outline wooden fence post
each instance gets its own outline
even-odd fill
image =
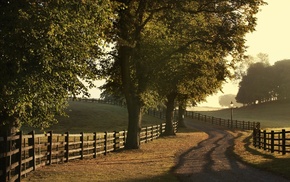
[[[266,150],[267,146],[266,134],[266,130],[264,130],[263,133],[263,146],[264,144],[263,149]]]
[[[125,147],[127,135],[126,133],[126,130],[124,130],[124,144],[123,144]]]
[[[84,134],[82,131],[80,134],[80,145],[81,151],[80,152],[81,160],[83,160],[84,152]]]
[[[32,131],[28,134],[31,135],[31,138],[28,139],[28,146],[32,146],[30,150],[29,148],[29,157],[32,157],[32,159],[29,163],[29,167],[33,166],[31,167],[33,167],[33,171],[37,170],[36,169],[36,164],[35,149],[35,131]]]
[[[285,155],[286,153],[286,133],[285,129],[282,129],[282,154]]]
[[[69,162],[69,132],[64,133],[66,134],[65,139],[65,156],[66,162]]]
[[[104,143],[105,147],[104,145],[105,152],[105,156],[107,154],[107,150],[108,140],[108,132],[105,132],[105,141]]]
[[[21,130],[19,133],[19,139],[17,143],[16,144],[16,148],[20,149],[19,150],[17,155],[18,165],[16,169],[17,173],[18,173],[18,181],[21,181],[21,174],[22,168],[21,170],[22,166],[22,139],[23,133]]]
[[[271,153],[275,152],[274,151],[274,132],[275,131],[271,130]]]
[[[52,137],[53,133],[54,132],[50,131],[47,133],[49,134],[48,138],[47,153],[48,154],[47,157],[48,165],[51,165],[52,163]]]
[[[1,181],[5,182],[7,178],[7,166],[8,168],[7,163],[8,165],[7,160],[8,160],[6,156],[7,156],[8,150],[8,148],[7,133],[6,133],[2,135],[3,137],[3,141],[1,143],[0,148],[1,146],[0,150],[2,154],[3,151],[3,156],[0,160],[1,165],[0,166],[2,173],[0,180]]]
[[[146,126],[145,133],[145,142],[148,143],[148,126]]]
[[[117,137],[117,133],[115,130],[113,136],[114,137],[113,142],[113,146],[115,152],[117,149],[117,140],[118,142]]]
[[[94,151],[93,157],[96,158],[97,156],[97,134],[98,133],[94,132],[93,141],[94,139],[93,148],[94,146],[93,153]]]

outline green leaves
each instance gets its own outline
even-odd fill
[[[103,33],[112,27],[113,10],[108,0],[100,1],[87,0],[85,1],[76,1],[54,0],[46,2],[42,2],[33,0],[22,0],[20,1],[1,1],[0,8],[1,15],[0,20],[0,43],[1,47],[0,54],[0,65],[1,69],[0,76],[0,126],[17,121],[20,124],[27,124],[43,128],[48,126],[56,122],[55,115],[64,115],[64,110],[67,104],[68,97],[83,94],[87,95],[87,89],[82,81],[86,81],[91,85],[91,80],[96,78],[96,61],[103,53],[101,48],[106,42],[110,41],[110,37]]]

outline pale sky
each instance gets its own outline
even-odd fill
[[[285,59],[290,59],[290,24],[289,20],[290,16],[290,0],[264,0],[269,4],[262,7],[260,12],[257,15],[258,20],[257,22],[256,31],[247,35],[246,37],[248,49],[247,50],[247,54],[255,56],[259,53],[265,53],[269,55],[269,59],[271,64],[277,61]],[[238,85],[236,84],[234,85],[230,83],[224,85],[223,91],[224,93],[219,92],[219,93],[214,95],[207,98],[207,103],[202,103],[199,105],[205,106],[209,106],[218,107],[219,105],[218,100],[219,96],[226,94],[237,94],[238,90]],[[99,98],[100,92],[96,89],[91,90],[91,98]],[[98,87],[104,82],[98,82]]]
[[[290,16],[290,0],[265,0],[269,4],[262,7],[260,12],[257,15],[258,20],[257,21],[256,31],[247,35],[246,37],[248,49],[247,50],[247,54],[255,56],[259,53],[265,53],[269,55],[269,60],[271,64],[284,59],[290,59],[290,24],[289,20]],[[219,96],[226,94],[237,94],[238,90],[238,85],[229,83],[224,85],[223,91],[224,93],[219,92],[218,94],[211,96],[207,98],[207,103],[202,103],[199,105],[205,106],[209,106],[218,107],[219,105],[218,100]]]

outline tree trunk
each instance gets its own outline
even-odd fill
[[[174,110],[174,102],[177,95],[176,93],[172,93],[168,95],[167,94],[166,111],[166,124],[165,131],[164,135],[168,136],[173,135],[175,135],[174,127],[173,126]]]
[[[184,128],[185,127],[184,118],[186,109],[185,108],[183,104],[181,103],[179,104],[178,113],[178,128]]]
[[[118,30],[118,39],[117,43],[118,57],[117,61],[121,69],[121,77],[123,93],[126,99],[128,112],[128,121],[129,119],[127,137],[125,147],[128,149],[136,149],[140,148],[140,136],[142,116],[142,111],[143,103],[141,99],[140,95],[145,89],[141,87],[142,83],[147,83],[138,78],[140,74],[138,69],[140,64],[138,57],[139,56],[138,52],[140,44],[141,31],[143,26],[143,19],[145,15],[145,9],[148,3],[147,1],[137,1],[133,3],[130,1],[121,1],[129,8],[120,9],[119,12],[118,21],[116,25]],[[135,11],[131,10],[137,8]]]
[[[129,121],[128,126],[128,131],[125,146],[126,149],[139,149],[140,147],[140,139],[141,125],[142,117],[141,106],[139,101],[133,98],[134,99],[131,98],[127,99],[128,118]]]

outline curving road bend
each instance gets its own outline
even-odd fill
[[[209,135],[208,139],[204,140],[197,146],[191,149],[182,155],[179,159],[178,163],[173,171],[177,176],[180,181],[189,182],[257,182],[288,182],[290,181],[280,176],[275,175],[271,173],[254,168],[243,163],[235,159],[229,152],[233,143],[234,137],[227,132],[214,126],[201,124],[200,122],[195,122],[190,119],[186,119],[186,123],[187,127],[193,128],[207,133]]]

